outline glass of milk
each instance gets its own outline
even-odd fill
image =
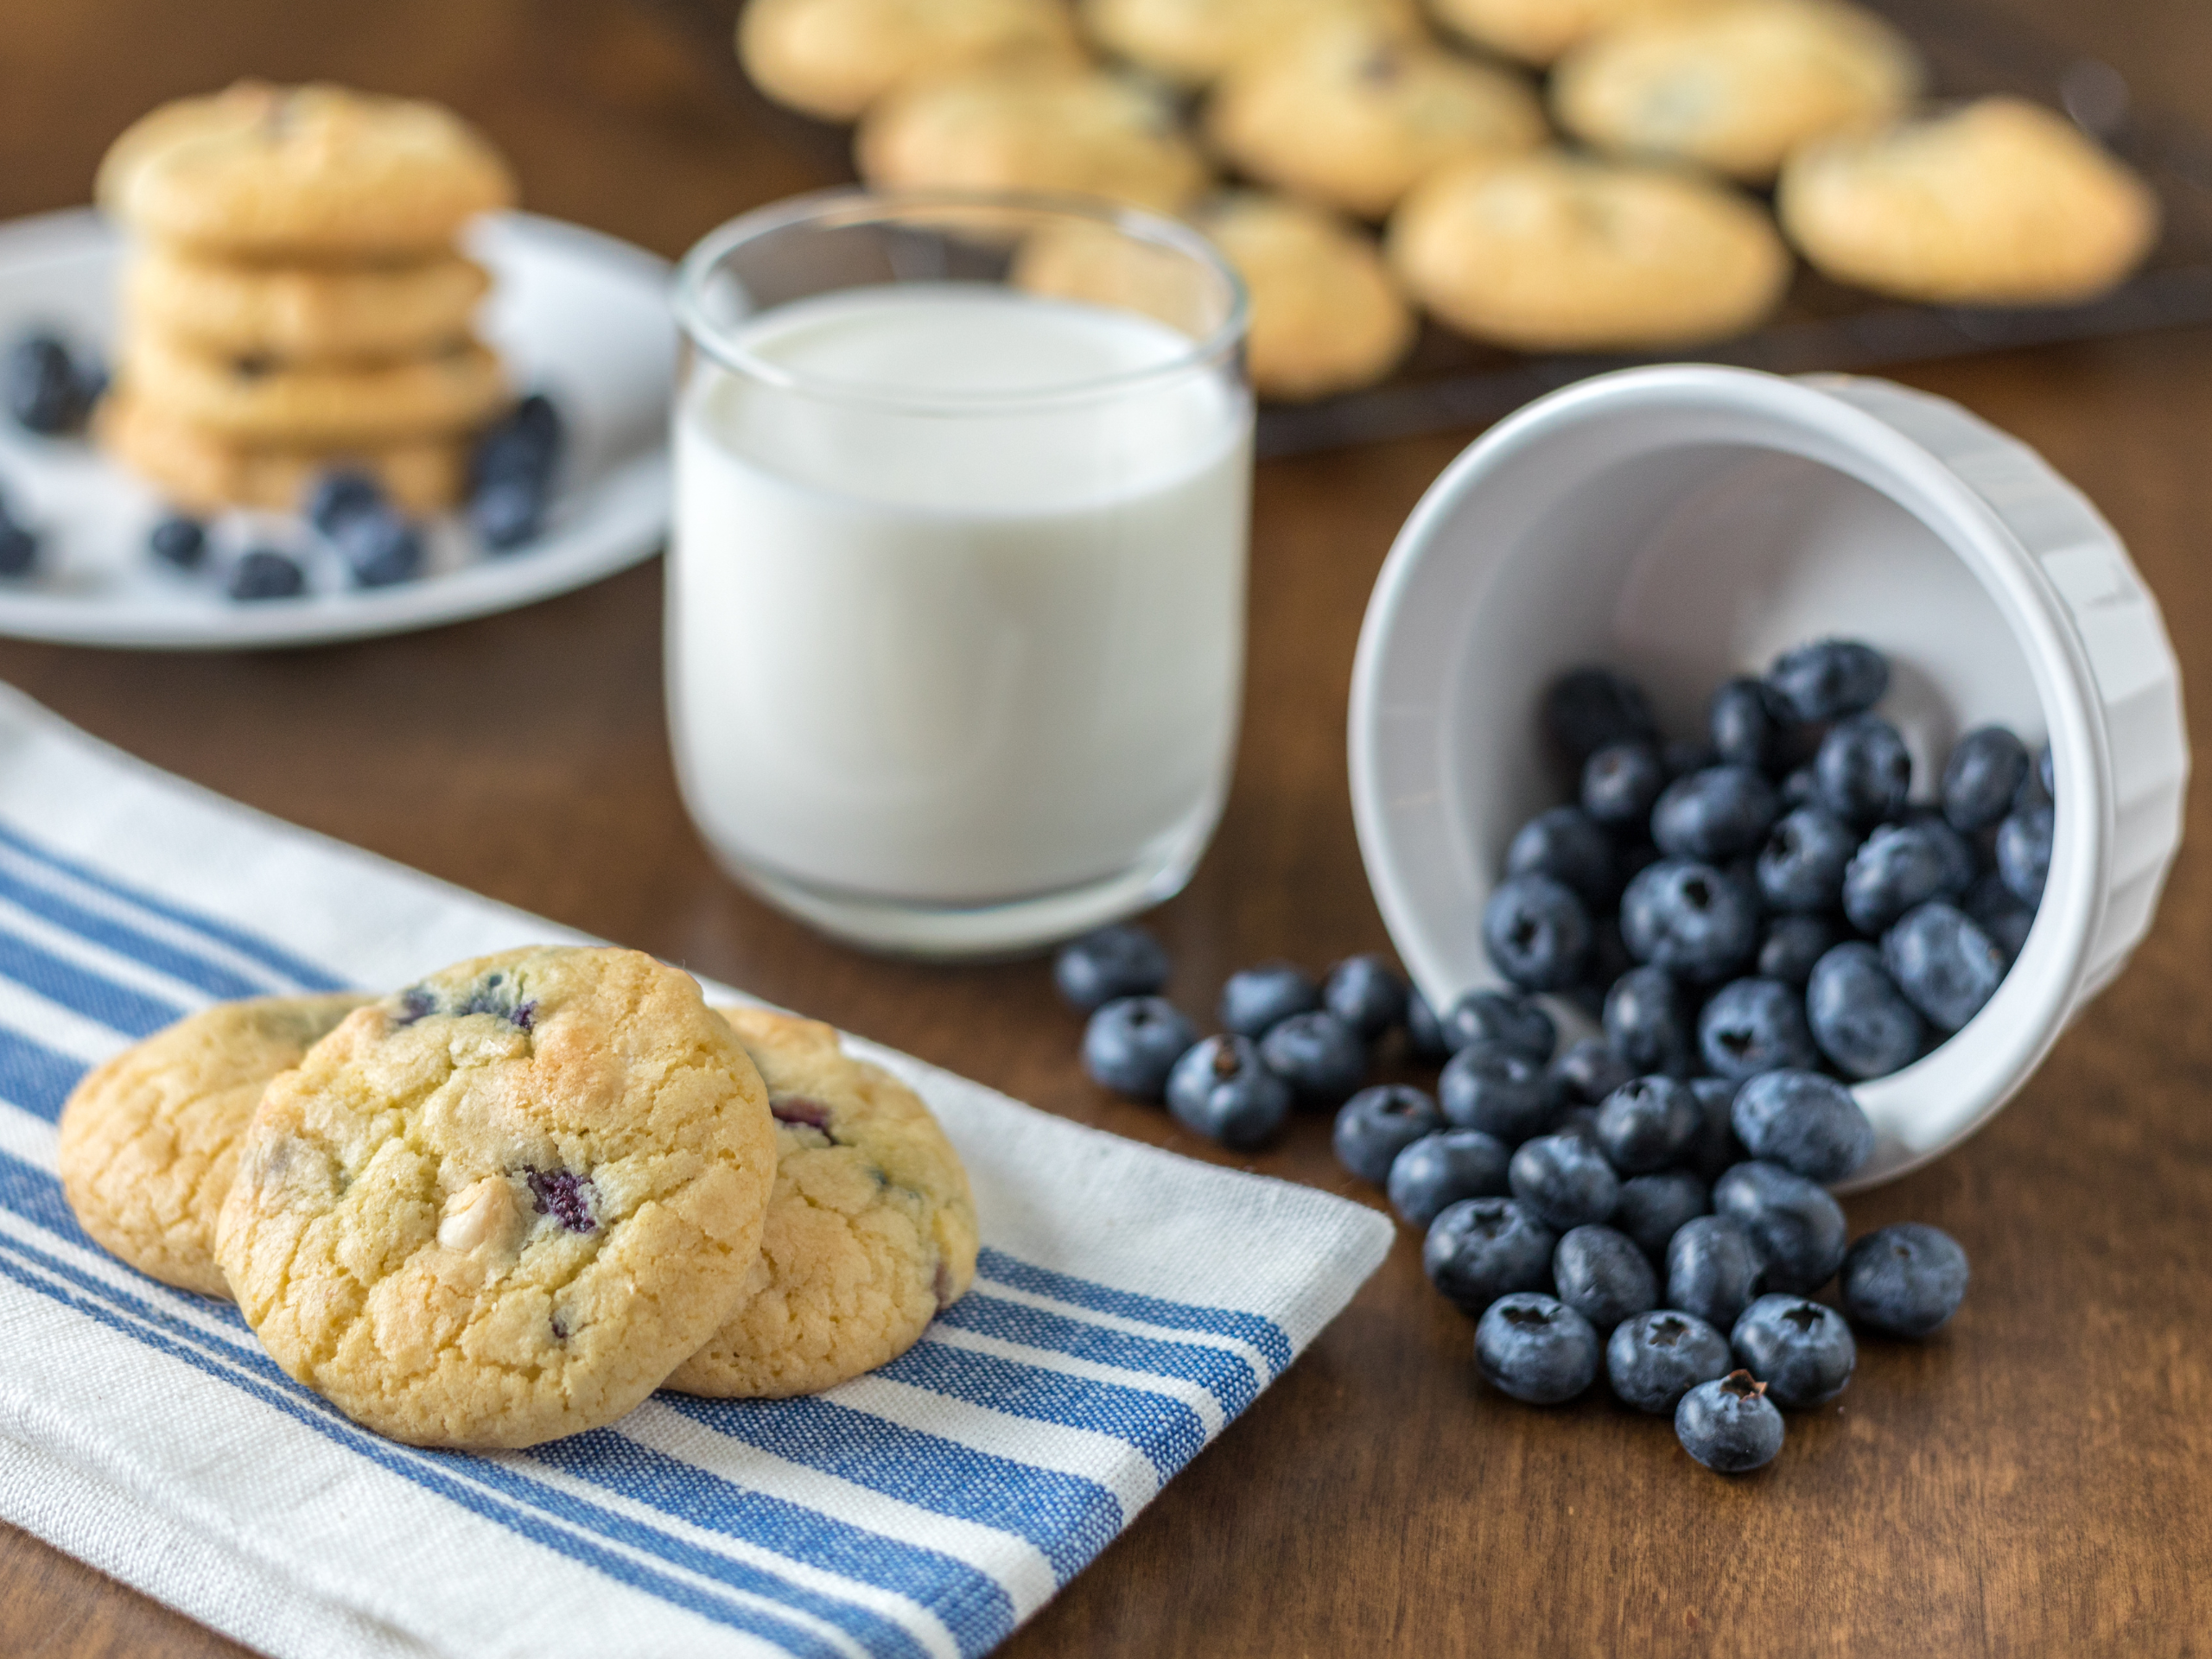
[[[675,759],[687,809],[725,868],[772,902],[829,932],[880,950],[937,957],[1018,952],[1135,912],[1179,889],[1210,839],[1224,801],[1236,746],[1243,665],[1253,406],[1241,364],[1245,300],[1236,278],[1202,238],[1170,220],[1079,200],[838,191],[774,206],[726,224],[694,249],[678,272],[676,306],[689,343],[674,414],[675,518],[667,578],[665,669]]]

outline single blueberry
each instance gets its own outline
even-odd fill
[[[533,393],[523,398],[505,417],[484,431],[471,458],[470,488],[474,495],[497,480],[524,479],[542,486],[549,483],[565,448],[563,423],[556,405],[543,393]]]
[[[1718,1381],[1699,1384],[1684,1395],[1674,1414],[1678,1440],[1692,1458],[1704,1466],[1724,1474],[1745,1473],[1765,1465],[1779,1453],[1785,1434],[1780,1410],[1765,1397],[1765,1385],[1739,1370]]]
[[[168,514],[156,523],[149,535],[148,546],[156,557],[180,570],[195,569],[204,563],[207,548],[207,539],[204,525],[197,519],[181,514]]]
[[[1322,1006],[1352,1027],[1363,1041],[1372,1044],[1406,1020],[1408,990],[1404,980],[1381,955],[1369,954],[1351,957],[1332,966],[1322,983]]]
[[[1743,1084],[1732,1106],[1732,1123],[1738,1138],[1753,1159],[1774,1164],[1805,1179],[1826,1184],[1843,1179],[1863,1166],[1874,1153],[1875,1129],[1847,1087],[1824,1074],[1802,1069],[1768,1071]]]
[[[244,553],[232,567],[227,589],[231,598],[245,602],[299,596],[305,589],[305,575],[300,565],[288,555],[275,550],[257,547]]]
[[[1417,987],[1408,988],[1406,1025],[1408,1054],[1415,1061],[1429,1065],[1440,1065],[1448,1059],[1453,1049],[1433,1007]]]
[[[1663,1262],[1667,1248],[1675,1231],[1693,1217],[1709,1212],[1709,1190],[1705,1181],[1687,1169],[1678,1169],[1639,1175],[1624,1181],[1611,1224],[1630,1238],[1655,1264]]]
[[[1446,1206],[1429,1225],[1423,1248],[1423,1269],[1438,1291],[1465,1311],[1478,1314],[1503,1295],[1541,1288],[1547,1284],[1557,1236],[1520,1204],[1510,1198],[1489,1197],[1464,1199]]]
[[[1757,858],[1756,876],[1762,899],[1770,908],[1783,912],[1820,912],[1834,910],[1840,901],[1845,873],[1859,842],[1858,833],[1834,815],[1818,807],[1802,806],[1787,812],[1774,825]]]
[[[1535,1293],[1517,1293],[1500,1298],[1484,1313],[1477,1326],[1475,1353],[1478,1369],[1489,1382],[1514,1399],[1537,1405],[1560,1404],[1584,1392],[1596,1377],[1599,1357],[1599,1338],[1587,1319],[1554,1297]]]
[[[1784,652],[1770,667],[1765,679],[1790,715],[1801,721],[1834,721],[1874,706],[1888,689],[1889,666],[1882,654],[1861,642],[1831,638]]]
[[[1694,1315],[1719,1330],[1727,1330],[1756,1294],[1764,1265],[1757,1241],[1742,1224],[1728,1217],[1707,1214],[1685,1222],[1669,1242],[1666,1255],[1666,1306]]]
[[[1693,1069],[1694,1038],[1683,994],[1672,973],[1653,963],[1631,968],[1613,981],[1603,1004],[1602,1020],[1608,1045],[1625,1065],[1638,1074],[1660,1072],[1681,1077]]]
[[[1171,967],[1166,950],[1151,933],[1138,926],[1124,924],[1103,926],[1062,946],[1054,961],[1054,982],[1064,1001],[1079,1012],[1089,1013],[1118,998],[1155,995],[1166,983]]]
[[[0,505],[0,577],[16,577],[28,574],[35,565],[40,548],[39,537],[34,532],[18,523]]]
[[[1593,910],[1611,904],[1619,894],[1612,842],[1598,823],[1576,806],[1562,806],[1548,810],[1523,825],[1510,842],[1505,858],[1505,876],[1540,875],[1551,877],[1573,890]]]
[[[1719,765],[1721,758],[1710,744],[1700,740],[1680,739],[1665,741],[1661,747],[1662,762],[1669,783]]]
[[[1554,683],[1544,696],[1541,722],[1552,742],[1579,766],[1596,750],[1621,741],[1651,741],[1656,738],[1656,724],[1648,696],[1632,680],[1603,667],[1585,667],[1568,671]]]
[[[1800,913],[1779,915],[1768,923],[1756,963],[1757,976],[1802,989],[1820,958],[1838,942],[1836,928],[1821,916]]]
[[[1909,910],[1929,900],[1962,893],[1971,877],[1971,868],[1962,876],[1948,851],[1938,840],[1933,825],[1890,823],[1876,828],[1851,859],[1844,876],[1843,905],[1847,919],[1863,933],[1878,936]]]
[[[1509,1181],[1515,1198],[1547,1224],[1560,1230],[1609,1220],[1618,1203],[1619,1184],[1616,1173],[1595,1144],[1576,1134],[1554,1134],[1527,1140],[1516,1150],[1509,1164]]]
[[[1864,1080],[1889,1075],[1916,1059],[1926,1046],[1927,1031],[1923,1018],[1884,968],[1880,953],[1872,944],[1854,941],[1835,946],[1816,963],[1805,991],[1808,1024],[1820,1051],[1847,1077]]]
[[[1643,1313],[1624,1320],[1613,1330],[1605,1351],[1608,1381],[1616,1396],[1634,1408],[1655,1414],[1672,1414],[1682,1396],[1694,1387],[1726,1376],[1733,1363],[1727,1342],[1719,1332],[1696,1316],[1670,1310]]]
[[[1358,1090],[1339,1109],[1333,1125],[1332,1143],[1338,1161],[1349,1172],[1378,1186],[1387,1181],[1400,1154],[1411,1145],[1443,1129],[1443,1119],[1433,1099],[1421,1090],[1404,1085],[1379,1085]]]
[[[83,424],[90,406],[86,385],[67,346],[54,334],[36,330],[15,340],[0,365],[0,385],[10,416],[27,430],[44,435],[62,435],[77,430]]]
[[[1730,982],[1707,1001],[1699,1019],[1699,1046],[1706,1066],[1716,1075],[1738,1080],[1784,1068],[1815,1065],[1820,1058],[1807,1022],[1802,994],[1782,981],[1753,977]]]
[[[1496,1137],[1476,1129],[1450,1128],[1416,1140],[1400,1152],[1389,1170],[1386,1192],[1395,1211],[1408,1224],[1426,1227],[1446,1207],[1463,1199],[1481,1197],[1503,1197],[1510,1193],[1506,1172],[1511,1149]]]
[[[1583,1315],[1599,1333],[1608,1332],[1625,1319],[1653,1309],[1658,1303],[1658,1283],[1649,1260],[1627,1236],[1610,1226],[1586,1224],[1566,1231],[1555,1249],[1553,1268],[1555,1292],[1560,1300]]]
[[[1443,1116],[1455,1127],[1482,1130],[1512,1147],[1540,1131],[1550,1115],[1554,1103],[1543,1067],[1526,1056],[1491,1039],[1479,1039],[1459,1050],[1446,1065],[1439,1077],[1438,1091]]]
[[[1586,1038],[1570,1046],[1553,1061],[1545,1074],[1546,1087],[1552,1103],[1558,1108],[1578,1106],[1594,1107],[1637,1074],[1605,1042]]]
[[[542,530],[548,504],[544,485],[531,479],[520,476],[498,476],[488,480],[470,497],[466,515],[477,537],[487,549],[498,553],[519,547],[536,538]]]
[[[585,1235],[595,1231],[598,1224],[592,1212],[596,1191],[589,1178],[566,1170],[543,1171],[531,1169],[524,1173],[538,1211],[554,1217],[566,1231]]]
[[[1464,995],[1442,1018],[1446,1042],[1454,1052],[1478,1041],[1495,1042],[1541,1066],[1551,1058],[1557,1041],[1557,1027],[1549,1014],[1533,999],[1511,993],[1478,989]]]
[[[1657,747],[1647,741],[1611,744],[1591,753],[1582,771],[1580,794],[1581,809],[1594,821],[1612,830],[1641,834],[1649,823],[1650,810],[1669,779]]]
[[[1795,768],[1783,777],[1777,785],[1777,794],[1785,813],[1806,806],[1818,805],[1819,798],[1817,775],[1812,766],[1808,764]]]
[[[2026,747],[2014,733],[1999,725],[1968,731],[1955,745],[1942,774],[1940,797],[1943,816],[1958,831],[1972,833],[1992,826],[2005,816],[2028,776],[2031,764]]]
[[[1846,1313],[1859,1323],[1899,1337],[1924,1338],[1949,1320],[1962,1301],[1969,1279],[1967,1255],[1950,1235],[1925,1224],[1901,1224],[1866,1235],[1850,1245],[1841,1269],[1841,1298]]]
[[[1217,1017],[1228,1032],[1257,1039],[1276,1024],[1290,1016],[1319,1009],[1322,1005],[1319,988],[1307,974],[1287,963],[1274,963],[1234,972],[1224,985],[1217,1007]]]
[[[1336,1108],[1358,1089],[1367,1070],[1367,1053],[1356,1032],[1336,1016],[1320,1009],[1293,1015],[1270,1027],[1257,1046],[1262,1064],[1289,1085],[1300,1105]]]
[[[1846,1242],[1846,1223],[1840,1208],[1825,1188],[1776,1165],[1753,1160],[1734,1166],[1714,1184],[1713,1199],[1716,1215],[1738,1222],[1749,1234],[1761,1254],[1765,1288],[1776,1292],[1809,1295],[1827,1281],[1840,1265]]]
[[[1722,683],[1708,703],[1708,728],[1713,746],[1725,763],[1772,772],[1784,771],[1802,756],[1801,728],[1790,709],[1770,686],[1757,677],[1738,677]]]
[[[1733,1097],[1739,1085],[1737,1080],[1709,1077],[1691,1079],[1691,1088],[1700,1104],[1700,1123],[1697,1135],[1682,1160],[1683,1166],[1708,1183],[1729,1167],[1745,1160],[1745,1154],[1734,1135],[1732,1119]]]
[[[1852,825],[1869,826],[1896,815],[1906,804],[1911,781],[1911,760],[1900,734],[1889,722],[1872,715],[1857,715],[1831,728],[1821,744],[1814,762],[1821,806]]]
[[[1995,872],[1982,876],[1962,897],[1959,906],[2003,953],[2009,965],[2024,946],[2035,919],[2036,910],[2021,903]]]
[[[2005,817],[1999,828],[1994,849],[1997,869],[2006,887],[2025,906],[2038,906],[2048,876],[2055,826],[2054,807],[2044,802],[2019,807]]]
[[[1694,982],[1709,983],[1726,980],[1750,960],[1757,942],[1758,908],[1752,895],[1733,877],[1703,862],[1666,858],[1639,873],[1623,894],[1620,918],[1623,937],[1630,953],[1638,960],[1667,968]]]
[[[1482,931],[1490,960],[1504,979],[1522,989],[1532,991],[1560,990],[1574,984],[1581,976],[1591,946],[1593,929],[1587,908],[1573,891],[1551,877],[1531,874],[1506,880],[1492,891],[1484,910]]]
[[[1186,1128],[1236,1150],[1251,1150],[1266,1145],[1280,1134],[1292,1107],[1290,1087],[1262,1065],[1250,1039],[1231,1033],[1207,1038],[1187,1051],[1171,1071],[1165,1092],[1171,1114]]]
[[[334,537],[343,525],[363,515],[382,513],[387,509],[382,486],[372,475],[356,469],[337,469],[320,474],[311,484],[303,511],[309,523],[323,536]]]
[[[389,511],[358,513],[342,522],[331,537],[359,587],[370,588],[390,586],[410,581],[421,574],[425,550],[420,530]]]
[[[1723,765],[1693,772],[1669,785],[1654,807],[1650,822],[1652,840],[1663,855],[1719,861],[1760,847],[1777,816],[1780,805],[1772,787],[1760,772],[1747,766]]]
[[[1781,1407],[1802,1409],[1823,1403],[1843,1392],[1855,1367],[1856,1349],[1846,1319],[1832,1308],[1791,1294],[1763,1294],[1744,1312],[1731,1332],[1731,1345],[1738,1364],[1767,1384],[1770,1396]]]
[[[1192,1021],[1171,1004],[1158,996],[1135,995],[1118,998],[1097,1007],[1088,1020],[1081,1046],[1085,1071],[1100,1085],[1138,1100],[1160,1101],[1174,1064],[1198,1042],[1198,1033]]]
[[[1906,914],[1882,939],[1883,966],[1904,995],[1935,1027],[1947,1033],[1960,1029],[1988,1001],[2005,976],[2008,965],[2005,952],[1960,909],[1939,900],[1923,904]]]
[[[1624,1174],[1649,1173],[1671,1167],[1685,1154],[1697,1134],[1701,1116],[1696,1096],[1687,1083],[1662,1074],[1636,1077],[1610,1093],[1598,1108],[1592,1128],[1597,1145],[1612,1168]]]

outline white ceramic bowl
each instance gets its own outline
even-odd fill
[[[1498,425],[1458,457],[1425,495],[1400,534],[1371,596],[1357,658],[1350,720],[1351,789],[1363,855],[1386,924],[1412,976],[1440,1009],[1471,988],[1499,982],[1481,945],[1480,916],[1511,833],[1531,815],[1565,798],[1538,734],[1537,700],[1559,671],[1588,662],[1617,664],[1642,680],[1670,733],[1699,732],[1709,693],[1727,675],[1763,670],[1783,649],[1825,635],[1861,637],[1889,653],[1893,678],[1881,710],[1906,736],[1923,798],[1959,733],[1995,721],[2055,751],[2056,837],[2047,889],[2031,935],[1999,990],[1967,1026],[1910,1067],[1855,1090],[1881,1136],[1875,1160],[1853,1185],[1885,1180],[1932,1159],[1970,1133],[2022,1085],[2074,1014],[2117,973],[2147,927],[2179,837],[2189,755],[2174,656],[2158,609],[2111,526],[2034,452],[1952,404],[1878,380],[1830,376],[1791,379],[1724,367],[1672,365],[1601,376],[1539,400]]]

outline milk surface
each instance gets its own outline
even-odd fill
[[[1241,683],[1251,414],[1249,397],[1215,366],[1143,376],[1190,355],[1188,339],[1145,317],[983,285],[914,283],[842,291],[773,309],[738,340],[763,372],[741,376],[701,358],[676,413],[677,509],[670,561],[667,671],[679,774],[691,814],[724,858],[766,874],[857,897],[956,906],[1046,895],[1114,876],[1212,824],[1226,788]]]

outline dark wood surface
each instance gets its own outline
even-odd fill
[[[1854,1230],[1916,1217],[1951,1230],[1974,1255],[1974,1293],[1953,1327],[1925,1347],[1868,1341],[1853,1387],[1831,1408],[1793,1417],[1784,1455],[1761,1476],[1726,1483],[1692,1466],[1663,1427],[1598,1398],[1543,1414],[1487,1394],[1472,1374],[1469,1324],[1427,1291],[1412,1235],[1316,1345],[1004,1650],[1008,1653],[2212,1653],[2212,887],[2202,857],[2183,852],[2152,938],[1999,1121],[1936,1167],[1848,1204]],[[0,643],[0,676],[104,739],[226,794],[569,925],[642,947],[956,1068],[1057,1113],[1216,1160],[1156,1112],[1102,1096],[1074,1063],[1077,1022],[1054,1001],[1042,963],[949,969],[886,963],[823,942],[719,879],[678,807],[662,725],[656,567],[518,613],[390,641],[285,654],[164,657]],[[531,205],[674,254],[728,213],[833,177],[836,144],[758,103],[735,73],[715,7],[493,0],[330,4],[11,0],[0,12],[0,217],[80,202],[104,143],[152,102],[246,73],[336,79],[443,98],[480,122],[517,162]],[[1233,965],[1276,955],[1313,964],[1387,944],[1354,846],[1342,748],[1349,665],[1365,595],[1396,525],[1467,433],[1263,465],[1256,489],[1249,714],[1229,815],[1193,885],[1155,918],[1177,957],[1176,994],[1197,1014]],[[2018,433],[2091,493],[2120,530],[2167,611],[2200,730],[2212,730],[2212,329],[1931,365],[1900,374]],[[236,1647],[22,1534],[0,1527],[0,1651],[44,1658],[237,1654]],[[2014,10],[2126,70],[2143,98],[2202,122],[2212,16],[2197,0],[2019,0]],[[1376,1201],[1334,1166],[1318,1118],[1249,1166]]]

